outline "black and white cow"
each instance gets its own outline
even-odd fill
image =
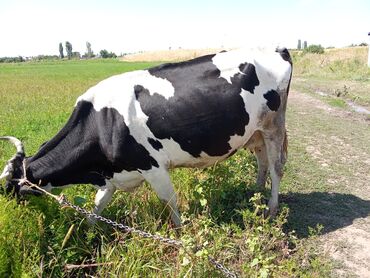
[[[149,182],[161,200],[166,201],[171,209],[171,219],[177,227],[181,224],[176,203],[176,197],[169,173],[169,169],[177,167],[207,167],[232,155],[240,148],[247,147],[255,152],[259,166],[257,182],[260,186],[264,186],[269,169],[272,181],[272,194],[269,204],[270,213],[274,215],[278,207],[278,192],[283,166],[286,160],[286,142],[285,113],[292,70],[292,62],[287,49],[282,48],[275,51],[245,50],[237,50],[206,56],[183,62],[166,64],[146,70],[135,71],[114,76],[102,81],[78,98],[73,112],[69,120],[56,136],[44,144],[36,154],[30,157],[25,157],[22,143],[14,137],[2,137],[13,142],[17,147],[17,153],[7,164],[1,176],[6,178],[8,187],[20,187],[15,180],[26,176],[33,183],[39,184],[47,190],[57,187],[83,183],[95,185],[98,189],[95,201],[95,212],[99,214],[110,200],[116,189],[131,191],[137,187],[145,180]],[[24,161],[26,172],[25,174],[22,167]]]

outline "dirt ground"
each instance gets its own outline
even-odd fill
[[[335,272],[333,277],[370,277],[370,117],[349,110],[332,107],[315,97],[294,91],[289,95],[288,114],[288,129],[291,133],[291,140],[300,140],[304,147],[307,154],[317,164],[320,171],[322,186],[319,190],[313,190],[310,197],[320,196],[315,204],[316,208],[307,208],[307,212],[302,213],[309,219],[315,218],[319,222],[324,223],[324,231],[320,237],[320,241],[323,249],[334,261]]]

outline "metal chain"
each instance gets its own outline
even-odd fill
[[[160,241],[162,243],[179,247],[183,247],[183,243],[181,241],[163,237],[164,236],[154,235],[148,232],[142,231],[116,222],[112,220],[96,214],[78,206],[73,204],[66,200],[65,196],[61,195],[59,199],[59,203],[70,207],[84,215],[89,218],[93,218],[100,221],[110,225],[114,227],[129,233],[134,233],[139,235],[140,237],[152,239]],[[232,272],[212,257],[208,256],[209,261],[215,268],[223,273],[225,277],[230,278],[237,278],[238,276]]]
[[[230,278],[238,278],[238,276],[213,258],[213,257],[208,256],[208,259],[211,264],[218,270],[223,273],[225,277]]]
[[[59,196],[54,195],[46,191],[40,187],[28,181],[27,178],[23,178],[23,179],[19,181],[20,185],[25,184],[36,188],[58,201],[61,206],[66,206],[70,207],[89,218],[93,218],[100,221],[119,229],[125,232],[137,234],[141,237],[160,241],[162,243],[178,247],[185,247],[181,241],[164,237],[159,235],[154,235],[148,232],[143,231],[130,227],[96,214],[69,202],[63,194]],[[220,263],[210,256],[207,257],[209,261],[218,271],[222,272],[225,277],[230,278],[237,278],[238,276]]]
[[[65,205],[70,207],[84,215],[88,217],[89,218],[93,218],[100,221],[110,225],[114,227],[129,233],[139,234],[138,235],[144,238],[148,238],[160,241],[161,242],[169,245],[173,245],[178,247],[182,247],[183,246],[182,242],[177,240],[163,237],[159,235],[154,235],[150,233],[139,230],[122,224],[106,218],[96,214],[92,212],[90,212],[85,209],[70,203],[71,202],[67,201],[63,194],[58,202],[62,205]]]

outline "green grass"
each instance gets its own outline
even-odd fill
[[[328,100],[327,98],[327,103],[331,105],[332,106],[336,107],[345,108],[347,107],[347,105],[345,101],[341,99],[337,99],[329,98]]]
[[[208,253],[245,277],[322,277],[328,275],[330,268],[325,258],[317,254],[317,249],[311,238],[299,239],[285,227],[289,208],[283,208],[279,217],[273,221],[264,219],[261,215],[265,206],[261,204],[261,195],[254,196],[255,190],[256,163],[252,155],[244,150],[226,161],[204,170],[178,169],[171,174],[179,199],[179,205],[185,225],[179,233],[170,228],[169,213],[147,184],[133,193],[118,192],[103,214],[107,217],[150,232],[182,239],[187,247],[180,250],[132,235],[123,234],[105,225],[89,227],[83,217],[69,209],[60,209],[56,203],[46,197],[32,198],[18,203],[9,197],[0,196],[0,277],[81,277],[86,274],[101,277],[222,277],[207,261]],[[34,154],[42,143],[52,137],[64,125],[72,110],[76,98],[88,88],[103,79],[114,74],[151,66],[147,63],[124,63],[113,60],[94,60],[12,64],[0,64],[0,134],[16,136],[24,141],[27,155]],[[69,200],[81,203],[88,209],[92,208],[95,189],[86,185],[78,185],[64,191]],[[0,165],[4,165],[14,152],[13,146],[0,141]],[[65,264],[78,264],[91,262],[108,263],[98,268],[65,270]],[[288,177],[294,174],[294,169],[289,169],[287,181],[282,186],[289,189],[294,181]],[[302,230],[309,230],[303,224]]]

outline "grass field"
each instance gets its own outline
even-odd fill
[[[180,250],[135,236],[120,233],[103,224],[90,228],[82,217],[69,209],[60,209],[56,203],[45,197],[28,199],[18,203],[9,197],[0,195],[0,277],[102,277],[222,277],[207,261],[208,253],[244,277],[326,277],[330,275],[332,266],[327,257],[320,253],[316,243],[317,221],[309,219],[300,205],[313,205],[306,202],[306,194],[320,200],[320,192],[331,189],[322,181],[326,174],[314,160],[299,141],[293,141],[290,158],[282,187],[283,197],[288,205],[282,205],[280,216],[274,221],[263,219],[260,215],[264,207],[259,201],[261,197],[255,194],[256,162],[247,151],[241,151],[227,161],[205,170],[180,169],[173,172],[172,177],[179,199],[179,206],[185,225],[178,234],[171,229],[167,210],[147,185],[133,193],[118,193],[103,215],[123,223],[155,233],[181,239],[185,242],[186,248]],[[129,63],[112,60],[95,60],[91,61],[70,61],[39,63],[10,64],[0,65],[0,134],[16,136],[24,141],[27,155],[34,154],[41,144],[52,137],[63,125],[69,117],[77,96],[99,81],[114,74],[147,67],[154,63]],[[79,185],[65,190],[68,199],[91,210],[95,190],[86,185]],[[15,153],[13,147],[0,141],[0,166]],[[102,263],[100,267],[67,270],[66,265]],[[293,114],[289,114],[292,125],[301,126]],[[298,78],[308,78],[303,71]],[[290,206],[295,209],[288,214]],[[292,197],[297,202],[289,202]]]

